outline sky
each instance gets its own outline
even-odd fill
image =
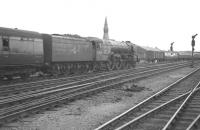
[[[135,44],[142,46],[157,47],[163,50],[169,50],[170,46],[170,43],[174,42],[174,51],[180,51],[191,50],[191,45],[192,35],[200,33],[200,1],[198,0],[0,0],[1,5],[0,10],[1,14],[0,25],[2,27],[23,29],[24,30],[28,30],[51,34],[55,33],[60,34],[77,34],[85,37],[89,36],[103,38],[103,28],[106,16],[108,21],[109,33],[109,37],[118,41],[130,41]],[[196,38],[196,43],[195,50],[200,52],[200,34]]]

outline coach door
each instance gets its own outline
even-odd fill
[[[5,51],[9,51],[9,38],[7,37],[2,37],[2,50]]]
[[[2,37],[1,42],[1,50],[3,54],[4,57],[8,57],[8,56],[10,52],[10,48],[9,37]]]
[[[0,36],[0,65],[4,65],[2,64],[6,65],[11,63],[9,62],[14,62],[9,60],[11,59],[9,58],[10,56],[10,42],[9,37],[5,36],[7,37],[2,36],[1,38]]]

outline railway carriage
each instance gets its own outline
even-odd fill
[[[155,60],[160,61],[158,62],[163,61],[164,61],[164,56],[165,56],[163,51],[159,50],[157,51],[155,51],[154,54]]]
[[[27,74],[30,74],[35,72],[38,71],[43,63],[43,41],[40,34],[36,32],[26,31],[15,29],[13,29],[3,28],[1,26],[0,31],[0,77],[5,76],[10,79],[13,76],[17,76],[26,77]]]
[[[145,53],[145,57],[148,62],[151,62],[164,61],[165,56],[164,52],[157,48],[146,47],[142,47],[147,51]]]
[[[192,52],[190,51],[179,51],[179,55],[177,56],[179,56],[179,60],[192,60]],[[194,52],[193,57],[194,60],[199,60],[200,58],[200,53],[198,52]]]
[[[171,51],[167,51],[163,52],[165,53],[165,60],[168,61],[175,61],[179,60],[179,53],[174,51],[173,52]]]

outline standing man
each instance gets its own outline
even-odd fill
[[[195,43],[195,37],[199,34],[196,34],[192,36],[192,43],[191,41],[192,49],[192,62],[191,66],[193,69],[193,63],[194,65],[193,61],[194,63],[193,58],[193,56]]]

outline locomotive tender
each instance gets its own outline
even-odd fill
[[[123,69],[127,68],[134,67],[136,63],[134,53],[133,44],[129,42],[119,42],[112,40],[103,40],[96,38],[89,37],[87,38],[79,37],[75,37],[67,35],[57,35],[41,34],[37,32],[27,31],[15,29],[3,28],[1,26],[0,31],[0,77],[6,77],[9,79],[15,76],[27,77],[27,76],[36,72],[40,71],[53,74],[58,73],[77,73],[88,71],[94,71],[104,69],[110,70],[119,69]]]

